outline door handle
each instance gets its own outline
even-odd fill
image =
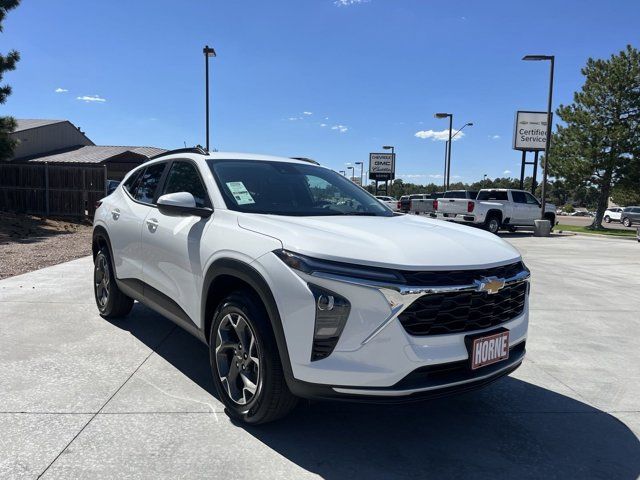
[[[113,220],[118,220],[118,219],[120,215],[120,209],[116,208],[112,210],[111,211],[111,212]]]
[[[152,218],[147,220],[146,221],[147,225],[150,232],[153,233],[157,230],[158,224],[158,220],[154,218]]]

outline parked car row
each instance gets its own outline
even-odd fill
[[[510,189],[482,189],[474,196],[475,192],[451,192],[455,195],[444,196],[433,201],[434,216],[445,220],[478,225],[493,233],[497,233],[501,229],[507,229],[513,231],[520,226],[534,226],[534,221],[541,218],[542,203],[530,193],[522,190]],[[556,210],[554,204],[546,203],[545,208],[544,218],[550,221],[552,228],[555,224]]]
[[[492,233],[496,233],[501,229],[515,231],[517,227],[528,227],[533,226],[535,220],[541,218],[541,202],[530,193],[523,190],[511,189],[483,189],[479,191],[465,190],[455,190],[425,194],[415,194],[403,196],[397,202],[391,197],[382,196],[376,197],[395,211],[418,214],[428,214],[432,217],[444,220],[481,226]],[[553,229],[556,218],[556,207],[548,202],[545,206],[545,218],[549,220]]]

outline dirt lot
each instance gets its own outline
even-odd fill
[[[79,223],[68,219],[53,219],[29,215],[0,212],[0,279],[24,273],[85,256],[91,254],[91,225],[86,222]]]

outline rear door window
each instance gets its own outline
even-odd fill
[[[514,202],[517,203],[523,204],[527,203],[526,198],[524,192],[514,191],[512,191],[512,197]]]
[[[134,198],[141,203],[153,204],[156,192],[166,166],[166,161],[148,166],[145,170],[141,177],[135,192]]]

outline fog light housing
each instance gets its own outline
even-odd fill
[[[319,360],[327,357],[332,353],[343,330],[350,312],[350,304],[347,299],[333,292],[313,284],[308,284],[309,288],[314,296],[315,300],[315,317],[314,334],[311,361]]]

